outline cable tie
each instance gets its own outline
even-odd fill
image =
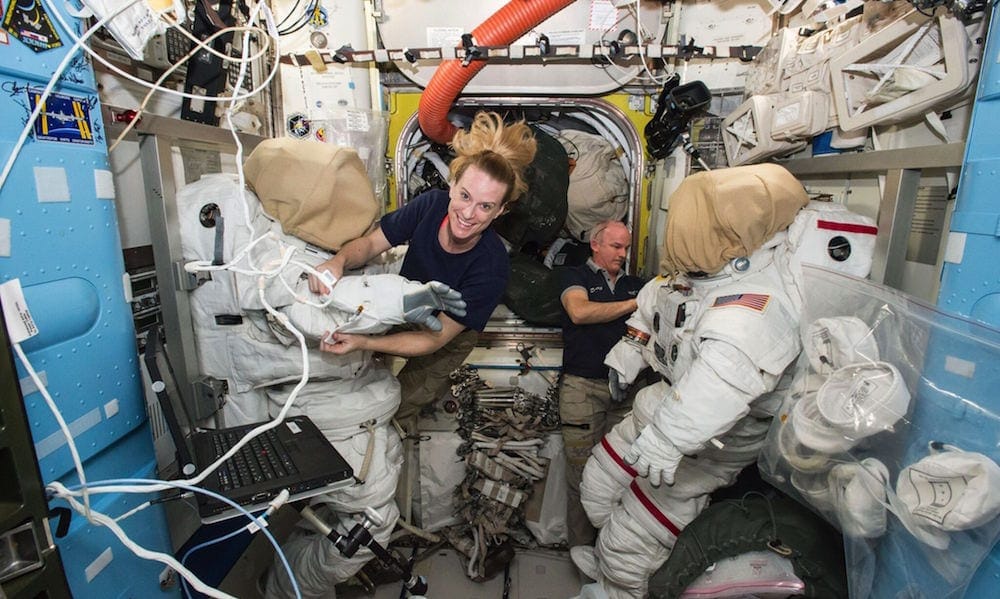
[[[461,39],[465,54],[462,62],[462,66],[465,67],[469,65],[472,60],[480,58],[483,54],[482,49],[475,44],[471,33],[466,33],[461,35]]]

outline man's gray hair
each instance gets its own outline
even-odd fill
[[[628,227],[621,221],[613,219],[609,219],[599,223],[592,228],[590,238],[592,241],[599,242],[602,235],[607,228],[615,224],[619,224]]]

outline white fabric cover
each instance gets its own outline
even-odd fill
[[[749,98],[732,112],[724,118],[722,126],[722,136],[729,166],[736,166],[761,162],[768,158],[792,153],[802,149],[808,144],[804,141],[785,141],[777,140],[772,136],[773,110],[781,95],[756,95]]]
[[[830,74],[834,103],[841,128],[847,131],[900,122],[920,116],[954,96],[963,93],[977,72],[976,61],[969,61],[970,40],[962,22],[951,13],[945,12],[931,19],[915,11],[878,31],[830,59]]]
[[[567,538],[566,505],[568,493],[565,472],[566,467],[565,450],[561,432],[557,431],[547,435],[545,443],[538,452],[539,457],[548,459],[548,463],[539,512],[534,520],[526,515],[525,525],[539,544],[550,545],[566,542]],[[529,501],[535,501],[534,497]]]
[[[785,65],[789,64],[798,47],[798,36],[796,31],[788,27],[783,27],[773,35],[749,65],[743,92],[747,96],[772,94],[782,91],[781,81]]]
[[[418,446],[420,513],[419,525],[428,532],[435,532],[445,527],[459,523],[454,506],[454,493],[466,476],[466,462],[457,458],[457,451],[463,442],[462,438],[455,432],[432,431],[423,434]]]
[[[771,135],[773,139],[785,141],[808,140],[824,131],[827,127],[830,100],[828,95],[820,92],[810,91],[804,91],[795,93],[790,92],[783,94],[776,101],[772,112]]]

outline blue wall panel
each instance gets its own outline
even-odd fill
[[[991,24],[983,59],[966,151],[951,228],[951,262],[945,262],[937,305],[942,309],[1000,328],[1000,194],[1000,100],[1000,28],[998,8],[995,2],[992,7]],[[981,414],[970,411],[957,421],[940,422],[937,429],[950,428],[947,432],[958,436],[969,449],[978,450],[997,459],[1000,425]],[[984,346],[979,353],[967,358],[992,375],[975,377],[962,392],[962,397],[978,403],[994,414],[1000,413],[1000,398],[997,394],[997,373],[1000,369],[996,347],[989,351]],[[998,596],[997,585],[1000,580],[1000,547],[994,547],[974,576],[963,596],[970,598]],[[936,360],[927,363],[927,376],[931,381],[944,373]],[[951,348],[936,346],[935,351],[948,352]]]
[[[147,422],[118,230],[113,187],[94,76],[88,61],[77,51],[48,101],[0,194],[0,282],[18,278],[40,333],[22,345],[72,430],[89,479],[155,476],[155,458]],[[109,587],[121,596],[146,597],[163,595],[158,585],[162,564],[137,558],[105,529],[88,524],[82,516],[74,516],[69,536],[56,540],[75,598],[106,597]],[[5,162],[47,83],[74,44],[51,18],[63,46],[36,52],[13,36],[0,50],[0,154]],[[26,409],[43,480],[73,484],[77,478],[67,445],[41,394],[29,383],[24,389]],[[128,519],[125,527],[139,543],[153,551],[172,552],[163,510],[156,506]],[[114,494],[92,500],[112,517],[148,498],[144,496]],[[2,234],[9,225],[9,250]],[[18,364],[19,376],[25,381],[28,373]],[[78,20],[67,16],[67,21],[77,26]]]

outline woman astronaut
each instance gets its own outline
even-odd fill
[[[870,221],[837,205],[809,201],[801,184],[781,165],[763,164],[698,173],[684,180],[670,199],[661,271],[674,275],[653,279],[638,294],[638,309],[629,320],[626,335],[605,358],[618,380],[627,385],[648,364],[662,380],[639,391],[632,412],[595,447],[584,471],[580,497],[591,521],[601,530],[594,550],[574,552],[574,562],[601,583],[611,597],[643,597],[649,576],[666,560],[679,532],[707,505],[711,491],[733,483],[739,471],[755,461],[765,439],[778,395],[779,380],[801,350],[798,328],[801,303],[796,274],[804,260],[865,277],[875,242]]]
[[[246,191],[235,175],[209,175],[179,190],[177,197],[185,270],[200,280],[189,296],[200,374],[226,383],[222,415],[227,426],[273,418],[284,406],[295,386],[306,377],[288,413],[309,415],[353,468],[358,484],[312,499],[312,509],[331,526],[345,534],[368,506],[376,510],[382,522],[370,529],[375,540],[384,545],[399,516],[393,499],[402,458],[399,437],[389,423],[400,402],[399,385],[387,367],[365,351],[342,357],[318,351],[320,336],[326,331],[377,333],[407,321],[438,329],[437,310],[464,315],[464,303],[457,292],[438,282],[414,283],[395,274],[363,272],[331,282],[332,292],[322,297],[309,291],[306,276],[334,250],[369,229],[379,211],[363,165],[354,150],[313,142],[279,139],[263,141],[245,161]],[[327,596],[334,585],[352,576],[373,554],[365,547],[348,560],[322,535],[308,534],[304,524],[283,547],[303,597]],[[283,567],[268,579],[267,596],[293,596],[293,591]]]

